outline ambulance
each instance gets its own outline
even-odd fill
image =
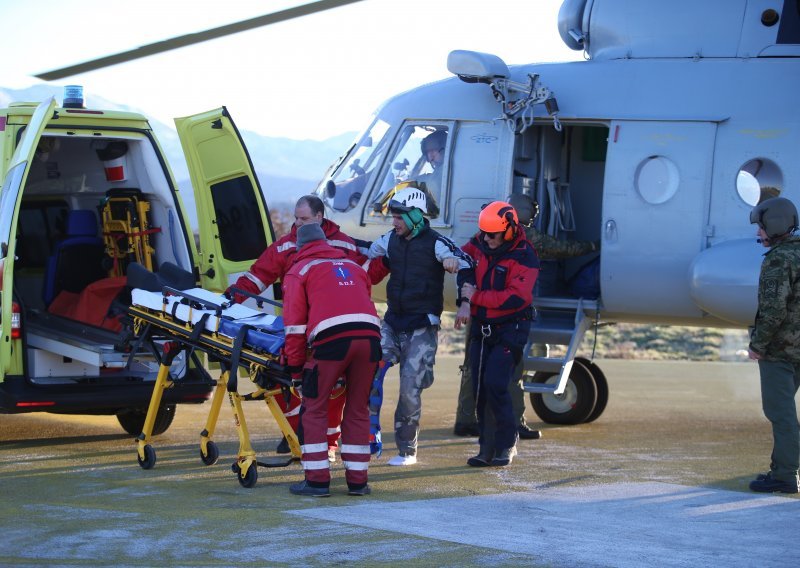
[[[0,111],[0,401],[0,413],[43,412],[116,416],[124,430],[136,436],[141,432],[161,354],[161,343],[134,341],[126,311],[131,296],[126,284],[127,268],[135,263],[157,273],[162,266],[179,267],[191,286],[222,292],[236,274],[245,271],[274,238],[269,212],[250,159],[236,126],[225,108],[175,120],[188,167],[197,210],[198,236],[194,234],[176,182],[147,118],[134,113],[85,108],[81,88],[68,87],[61,107],[53,99],[40,103],[13,103]],[[178,403],[203,403],[216,385],[199,354],[186,351],[172,368],[173,386],[165,391],[153,434],[164,432],[172,422]]]

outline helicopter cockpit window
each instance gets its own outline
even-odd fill
[[[388,204],[394,194],[399,190],[406,187],[416,187],[421,189],[428,195],[428,217],[437,219],[443,204],[447,165],[449,131],[446,125],[415,124],[408,125],[402,130],[394,147],[395,151],[389,158],[381,178],[382,182],[378,187],[371,202],[371,215],[388,215]]]
[[[736,181],[736,187],[738,195],[747,205],[754,206],[767,198],[779,196],[783,188],[783,178],[781,170],[775,163],[767,159],[759,158],[748,161],[740,168]]]
[[[326,204],[334,210],[344,212],[355,207],[368,187],[375,170],[379,165],[388,143],[385,137],[390,125],[382,120],[378,119],[350,150],[343,161],[339,164],[321,192],[320,196]]]

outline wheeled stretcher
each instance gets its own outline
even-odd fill
[[[293,388],[289,374],[279,360],[280,350],[284,343],[283,319],[228,301],[225,297],[197,288],[181,291],[165,285],[160,293],[134,288],[129,313],[133,320],[133,330],[138,342],[156,337],[165,340],[159,370],[142,432],[137,438],[137,458],[141,468],[150,469],[155,465],[156,456],[150,440],[163,391],[171,386],[170,368],[177,355],[185,349],[206,352],[210,361],[220,363],[222,371],[212,397],[211,408],[200,441],[200,456],[206,466],[217,462],[219,451],[212,438],[226,391],[233,410],[239,441],[237,460],[232,467],[243,487],[253,487],[257,481],[257,465],[285,466],[302,456],[298,439],[274,397],[282,392],[287,400]],[[292,457],[280,464],[265,464],[257,461],[250,439],[242,406],[244,400],[264,400],[289,444]],[[238,394],[238,368],[244,368],[258,389],[247,395]],[[253,295],[260,307],[271,300]]]

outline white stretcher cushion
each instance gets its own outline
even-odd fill
[[[180,323],[188,322],[191,312],[191,324],[197,324],[205,314],[210,314],[203,325],[207,331],[214,332],[218,330],[221,334],[234,339],[243,325],[251,327],[245,338],[245,345],[258,347],[260,351],[278,353],[284,342],[282,317],[266,314],[239,304],[233,304],[223,310],[220,317],[216,316],[216,311],[212,309],[191,308],[189,305],[180,303],[184,298],[180,296],[167,296],[167,304],[165,308],[163,293],[133,288],[132,293],[132,304],[138,306],[165,313],[170,316],[174,315]],[[182,291],[186,294],[219,306],[230,302],[224,296],[212,293],[200,287]]]

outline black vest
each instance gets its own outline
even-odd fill
[[[386,289],[389,310],[398,314],[433,314],[439,317],[443,310],[444,269],[442,263],[436,259],[435,248],[438,234],[427,227],[411,241],[399,236],[393,232],[390,237],[388,248],[388,258],[390,269],[390,276]]]

